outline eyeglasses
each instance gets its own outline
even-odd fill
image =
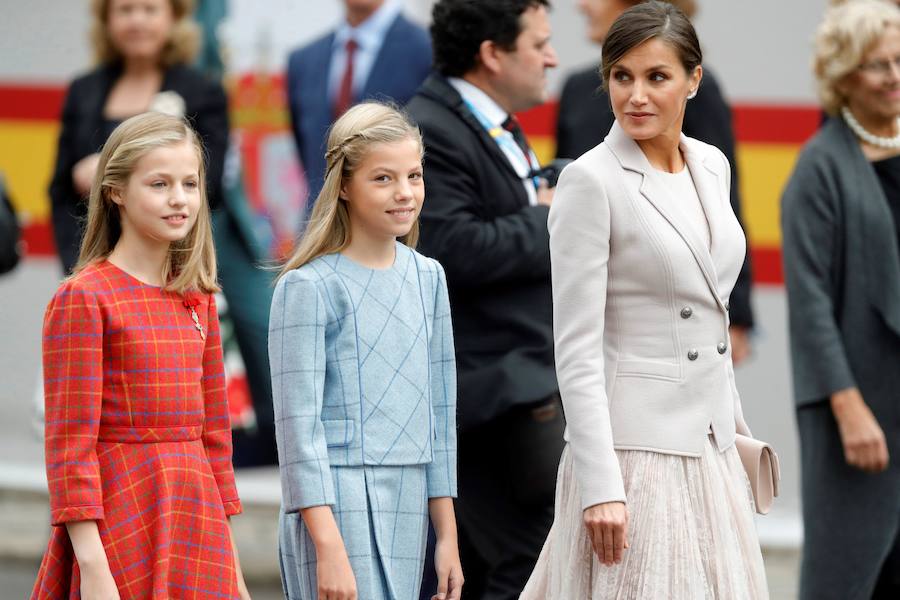
[[[900,71],[900,54],[889,60],[882,59],[870,61],[859,65],[858,69],[865,72],[883,77],[888,75],[892,72],[892,67],[897,67]]]

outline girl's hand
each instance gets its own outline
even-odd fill
[[[850,465],[868,472],[880,472],[888,468],[889,456],[884,433],[857,388],[849,388],[833,393],[829,401],[839,429],[846,461]]]
[[[629,516],[627,508],[623,502],[609,502],[588,507],[583,513],[583,520],[586,527],[595,553],[602,564],[609,566],[620,563],[625,549],[628,548],[627,531]]]
[[[437,594],[432,596],[432,600],[460,600],[461,592],[464,581],[459,554],[457,540],[444,538],[437,540],[435,548],[435,566],[438,582]]]
[[[72,168],[72,181],[76,192],[80,195],[86,196],[90,191],[99,162],[99,153],[95,153],[87,156],[78,161]]]
[[[318,600],[357,600],[357,589],[354,575],[344,545],[340,543],[324,548],[316,547],[317,559],[317,566]]]
[[[121,600],[116,586],[115,581],[107,564],[103,564],[95,566],[80,565],[81,581],[80,588],[81,598],[84,600]]]

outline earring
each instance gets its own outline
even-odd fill
[[[693,89],[695,90],[691,90],[687,97],[688,100],[695,98],[697,94],[697,89]]]

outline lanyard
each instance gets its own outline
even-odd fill
[[[492,125],[482,113],[468,100],[464,99],[465,103],[469,109],[489,135],[503,152],[508,159],[511,156],[521,157],[519,163],[525,170],[527,174],[521,179],[526,180],[531,179],[536,191],[539,186],[539,177],[535,176],[529,176],[533,170],[531,165],[532,161],[525,155],[523,149],[512,139],[512,133],[499,126]]]

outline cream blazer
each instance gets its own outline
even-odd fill
[[[748,434],[735,384],[728,333],[728,299],[740,271],[746,251],[746,239],[729,203],[730,171],[726,157],[715,147],[682,135],[680,145],[710,227],[709,246],[676,206],[684,199],[674,198],[636,143],[615,123],[605,141],[568,166],[561,175],[549,218],[557,376],[568,425],[566,435],[573,457],[584,508],[609,501],[626,501],[616,449],[643,450],[686,456],[699,456],[711,428],[720,451],[733,445],[736,430]]]

